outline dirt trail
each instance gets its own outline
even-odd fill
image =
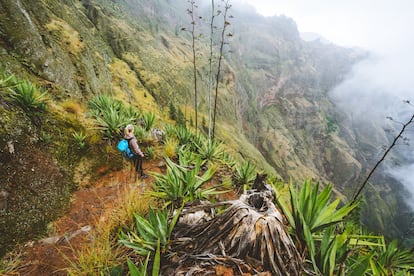
[[[66,269],[69,265],[68,260],[73,260],[76,250],[84,246],[87,241],[87,233],[92,229],[105,213],[113,208],[117,202],[117,195],[119,195],[124,185],[134,182],[134,177],[130,178],[130,170],[128,165],[123,170],[109,173],[90,185],[89,188],[80,189],[72,195],[69,212],[54,222],[55,231],[52,236],[37,241],[27,242],[22,251],[22,265],[18,272],[18,275],[31,275],[35,276],[52,275],[67,275]],[[158,171],[157,162],[144,162],[144,171]],[[150,177],[142,181],[148,184],[153,179]]]

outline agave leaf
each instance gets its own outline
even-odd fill
[[[142,275],[140,276],[146,276],[148,275],[147,270],[148,272],[148,266],[151,253],[149,251],[146,258],[146,259],[143,265],[141,262],[141,269]]]
[[[276,201],[279,207],[281,207],[282,211],[286,217],[290,225],[293,229],[296,229],[296,226],[295,221],[293,217],[292,213],[288,206],[282,199],[278,198],[277,197]]]
[[[183,202],[181,207],[180,208],[176,210],[176,212],[173,217],[169,225],[168,232],[168,236],[170,236],[178,220],[182,210],[184,207],[184,202]]]
[[[388,275],[384,269],[379,263],[375,261],[371,258],[369,261],[369,267],[371,268],[373,275]]]
[[[167,217],[163,215],[162,211],[158,212],[157,212],[156,216],[157,222],[157,232],[159,233],[158,238],[161,242],[162,244],[166,245],[168,241],[167,242],[168,237],[167,236],[168,230],[167,221]]]
[[[355,265],[349,270],[348,270],[346,275],[352,276],[356,276],[365,275],[369,267],[370,261],[371,263],[372,254],[368,254],[370,255],[363,256],[358,259],[356,265]],[[379,275],[381,274],[377,274],[375,275]]]
[[[160,240],[158,240],[157,243],[157,248],[155,254],[153,265],[152,274],[152,276],[157,276],[159,275],[160,267]]]
[[[137,253],[140,255],[146,255],[150,252],[151,252],[156,249],[154,248],[144,248],[139,244],[126,240],[119,240],[119,242],[127,247],[132,249]]]
[[[132,261],[128,258],[127,257],[127,262],[129,270],[131,276],[143,276],[138,270],[138,269]]]
[[[333,240],[332,244],[329,251],[330,251],[329,258],[329,275],[335,275],[333,274],[335,267],[336,261],[336,257],[338,245],[338,241],[336,237]]]
[[[157,234],[154,230],[153,226],[144,218],[139,215],[140,214],[135,214],[136,221],[136,225],[139,232],[141,236],[145,237],[145,240],[149,240],[157,238]]]

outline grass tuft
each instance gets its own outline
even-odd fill
[[[128,186],[118,192],[119,201],[114,209],[99,219],[94,231],[90,235],[90,242],[85,244],[83,248],[75,252],[76,257],[75,261],[68,260],[70,264],[68,271],[68,275],[107,275],[111,270],[124,264],[126,259],[126,255],[125,248],[118,243],[118,238],[117,233],[118,229],[127,227],[133,219],[135,213],[142,214],[147,214],[151,201],[150,197],[144,197],[137,186]]]

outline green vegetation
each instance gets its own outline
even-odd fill
[[[197,150],[203,160],[212,161],[221,161],[221,158],[224,152],[224,149],[223,144],[216,140],[212,140],[214,141],[205,141],[200,143],[196,144]]]
[[[32,121],[32,122],[38,126],[42,125],[41,121],[41,117],[44,113],[46,111],[48,99],[48,92],[39,87],[31,82],[25,79],[19,79],[12,75],[0,71],[0,92],[4,93],[6,99],[17,106],[21,108]]]
[[[290,225],[295,233],[296,238],[299,246],[299,250],[303,253],[307,250],[311,258],[315,270],[317,269],[315,258],[316,251],[314,241],[312,237],[313,233],[321,232],[328,227],[332,225],[337,224],[343,220],[358,204],[346,205],[338,210],[336,208],[340,202],[339,198],[331,203],[329,202],[332,196],[332,188],[329,184],[319,194],[319,183],[313,186],[311,182],[306,181],[303,185],[301,190],[299,193],[296,186],[291,183],[290,186],[290,206],[286,204],[283,200],[279,200],[278,203],[281,207],[288,220]]]
[[[5,92],[16,85],[16,81],[14,75],[7,74],[0,69],[0,91]]]
[[[77,132],[76,131],[72,133],[72,135],[75,141],[78,146],[79,149],[84,149],[86,145],[86,142],[85,142],[87,135],[82,132],[83,131]]]
[[[327,116],[326,119],[326,130],[328,135],[329,135],[336,132],[338,130],[338,126],[335,120],[331,117]]]
[[[141,255],[146,256],[157,251],[160,246],[161,253],[165,253],[170,244],[170,237],[180,214],[178,210],[170,222],[169,219],[170,215],[167,210],[157,210],[155,211],[150,208],[148,214],[148,220],[138,214],[135,215],[135,222],[134,229],[125,233],[121,232],[119,242],[130,248],[134,249],[135,252]]]
[[[138,117],[138,114],[132,107],[126,108],[122,102],[114,99],[110,97],[103,95],[98,95],[89,102],[89,107],[92,117],[96,120],[97,126],[103,133],[105,138],[110,139],[118,138],[122,135],[121,130],[127,125],[132,123],[136,121]]]
[[[162,146],[166,152],[171,147],[171,158],[166,158],[167,169],[165,173],[153,173],[152,191],[146,191],[159,204],[141,195],[133,188],[123,193],[123,199],[109,222],[98,225],[93,242],[77,253],[78,257],[69,270],[69,275],[84,275],[100,273],[118,273],[127,266],[131,275],[148,275],[150,269],[153,276],[160,273],[165,255],[170,254],[171,236],[183,206],[195,200],[210,200],[215,203],[219,194],[226,193],[222,190],[224,183],[217,172],[227,166],[234,169],[233,179],[236,185],[243,185],[247,191],[256,178],[256,167],[250,160],[239,164],[226,152],[226,145],[216,140],[210,142],[201,134],[196,135],[187,127],[166,125],[165,129],[167,138]],[[277,196],[277,201],[288,221],[291,237],[300,253],[312,265],[305,265],[307,269],[322,275],[340,274],[345,275],[360,275],[366,273],[374,275],[386,275],[392,273],[406,274],[414,270],[413,252],[399,248],[396,241],[387,243],[384,237],[362,234],[359,226],[348,217],[359,203],[347,204],[339,208],[340,202],[339,198],[332,201],[332,186],[328,185],[320,190],[319,184],[313,185],[311,181],[307,181],[300,187],[291,183],[288,190],[276,180],[271,181]],[[154,113],[144,113],[140,116],[132,108],[128,109],[120,102],[105,96],[98,96],[91,101],[89,105],[92,114],[107,138],[114,138],[118,135],[121,123],[132,122],[139,118],[143,119],[143,127],[137,127],[137,137],[144,139],[147,131],[154,125]],[[72,131],[72,138],[79,149],[84,148],[87,135],[81,131]],[[14,270],[20,264],[18,260],[8,261],[4,260],[0,271],[8,272]],[[112,121],[106,121],[109,117],[104,113],[112,113],[116,110],[122,114]],[[147,155],[153,158],[160,158],[152,147],[147,147]],[[39,139],[46,141],[51,134],[46,131]],[[119,243],[132,251],[126,251],[116,243]],[[160,208],[149,208],[150,203]],[[134,254],[142,255],[137,259]],[[212,183],[223,183],[216,186]]]
[[[291,56],[301,60],[306,58],[295,52],[298,47],[292,42],[277,41],[278,52],[266,55],[258,50],[239,49],[247,57],[245,61],[224,60],[222,48],[217,63],[213,126],[211,126],[211,102],[206,104],[206,94],[201,87],[192,111],[187,104],[190,85],[188,79],[190,70],[186,64],[188,53],[184,39],[170,37],[160,18],[150,18],[141,1],[133,16],[127,16],[126,2],[104,1],[102,7],[92,2],[87,8],[90,21],[106,23],[99,26],[106,35],[97,34],[103,47],[88,48],[94,41],[88,33],[82,33],[82,47],[75,47],[79,32],[71,28],[61,33],[70,33],[74,40],[64,47],[81,49],[70,53],[70,62],[63,63],[72,70],[58,73],[59,65],[53,65],[54,75],[44,68],[44,64],[32,65],[29,57],[23,75],[31,74],[41,85],[9,75],[0,76],[1,134],[0,147],[12,151],[13,141],[16,145],[16,153],[6,153],[0,157],[2,166],[10,174],[7,189],[15,190],[13,197],[22,196],[20,202],[13,202],[15,214],[2,224],[3,230],[17,221],[18,225],[12,228],[22,235],[56,217],[53,213],[63,209],[71,192],[76,169],[91,175],[103,167],[114,170],[123,165],[110,142],[122,136],[121,129],[129,123],[137,124],[135,136],[141,141],[148,139],[148,132],[160,121],[165,124],[166,137],[158,148],[146,147],[146,155],[155,162],[165,158],[167,172],[153,173],[152,190],[144,197],[133,182],[122,194],[117,195],[121,200],[107,221],[98,223],[92,237],[71,263],[69,275],[114,275],[128,266],[131,275],[147,275],[152,268],[152,275],[159,275],[163,259],[169,252],[172,233],[183,205],[199,200],[217,202],[224,193],[223,188],[243,186],[246,193],[256,178],[256,171],[262,167],[270,167],[263,158],[263,151],[277,149],[269,155],[276,160],[267,160],[281,165],[278,172],[286,168],[298,174],[290,176],[296,178],[309,172],[306,162],[313,162],[309,167],[316,166],[323,157],[316,154],[320,148],[306,148],[314,141],[310,134],[301,141],[302,131],[291,130],[289,124],[291,113],[283,117],[279,114],[289,106],[297,106],[297,117],[312,114],[313,103],[308,99],[304,102],[292,100],[286,91],[302,90],[299,84],[304,75],[309,76],[309,82],[315,83],[312,73],[292,65],[297,63]],[[413,272],[413,253],[380,236],[363,233],[357,221],[350,218],[358,203],[341,205],[341,199],[332,199],[332,186],[321,188],[307,180],[302,186],[290,184],[289,189],[280,182],[274,185],[278,203],[288,221],[291,238],[305,260],[306,269],[320,275],[403,275]],[[96,94],[87,104],[97,132],[89,128],[89,119],[82,114],[81,103],[95,93],[110,87],[110,96]],[[278,80],[284,102],[278,106],[264,78]],[[313,121],[318,130],[334,133],[339,126],[328,115],[319,127],[317,120]],[[2,260],[0,273],[11,274],[18,265],[18,260]],[[259,113],[259,107],[269,106],[278,111],[267,122]],[[212,141],[196,131],[200,115],[204,131],[213,127]],[[229,1],[222,1],[225,5],[221,48],[225,43],[225,28],[230,24],[226,19]],[[165,0],[159,1],[146,1],[152,10],[168,7]],[[45,33],[41,37],[55,49],[60,46]],[[262,97],[251,83],[255,83],[264,91],[270,91],[262,103]],[[52,211],[35,206],[41,201],[48,205],[53,198]],[[115,15],[134,18],[133,23],[111,17]],[[202,114],[202,107],[210,114],[208,124]],[[261,45],[270,45],[276,41],[258,40]],[[157,33],[158,40],[146,32],[148,28]],[[56,23],[51,22],[60,28],[76,24]],[[256,41],[244,33],[243,41]],[[146,25],[139,24],[137,14],[141,15]],[[168,124],[164,116],[176,122],[175,126]],[[6,242],[15,241],[15,237],[5,236]],[[194,112],[196,130],[191,129]],[[205,74],[206,69],[200,66],[199,75]],[[120,61],[127,68],[118,71]],[[13,60],[27,59],[14,54]],[[316,61],[312,71],[319,73]],[[216,121],[216,115],[229,121]],[[71,8],[65,5],[65,11],[70,15]],[[84,155],[87,159],[84,164],[79,161]],[[106,58],[108,52],[112,52],[116,55]],[[256,57],[267,61],[262,65]],[[236,71],[248,68],[236,76]],[[51,33],[57,36],[58,28]],[[280,28],[276,32],[288,32]],[[54,102],[48,98],[53,94]],[[40,113],[43,121],[37,119]],[[238,84],[234,79],[242,79]],[[39,87],[48,87],[47,91]]]
[[[12,100],[16,103],[22,108],[27,111],[42,111],[46,110],[47,91],[42,91],[37,87],[27,80],[23,80],[15,85],[12,89],[10,96]]]
[[[146,258],[144,262],[141,261],[143,260],[139,260],[139,269],[128,257],[127,262],[129,270],[131,276],[148,276],[148,266],[150,258],[150,253],[148,253]]]
[[[212,178],[217,167],[212,166],[200,176],[201,166],[201,158],[197,158],[193,167],[185,167],[180,164],[176,164],[169,159],[166,159],[167,165],[167,174],[153,173],[155,180],[153,187],[153,191],[147,192],[151,195],[164,201],[164,206],[172,205],[174,207],[178,207],[187,202],[197,199],[206,199],[220,192],[216,191],[216,187],[211,187],[203,188],[204,184]]]
[[[359,226],[349,219],[349,216],[359,203],[347,204],[341,207],[339,198],[332,201],[332,186],[328,185],[320,190],[319,184],[313,185],[311,181],[306,181],[300,188],[290,182],[288,191],[277,181],[271,181],[277,195],[277,201],[288,221],[291,236],[300,254],[308,260],[311,265],[305,268],[322,275],[361,275],[368,273],[375,275],[385,275],[391,271],[404,275],[414,269],[413,251],[398,249],[396,242],[386,243],[384,237],[362,234]],[[141,262],[140,269],[148,268],[148,256],[151,255],[150,261],[155,262],[158,270],[159,266],[157,254],[171,254],[169,246],[169,236],[173,230],[178,215],[182,206],[197,199],[209,199],[214,201],[214,197],[217,193],[216,187],[202,188],[207,181],[214,179],[216,170],[209,169],[203,173],[200,169],[201,159],[197,152],[192,151],[187,147],[181,147],[179,154],[180,165],[167,159],[167,170],[165,174],[154,173],[155,183],[152,191],[147,193],[161,200],[162,210],[151,210],[146,217],[136,216],[135,228],[121,235],[121,242],[141,255],[146,256],[145,264]],[[237,166],[243,183],[251,183],[255,178],[255,168],[247,162],[242,166]],[[171,221],[166,218],[172,216],[172,210],[176,210]],[[129,271],[136,271],[131,266]],[[167,210],[164,206],[171,206]]]
[[[145,156],[150,160],[154,160],[155,156],[155,149],[152,147],[147,147],[145,151]]]
[[[151,112],[148,112],[141,115],[141,118],[143,122],[143,128],[145,131],[149,131],[153,128],[155,121],[155,114]]]
[[[360,227],[354,224],[349,218],[350,213],[358,206],[359,202],[349,203],[339,208],[340,198],[331,202],[332,196],[332,188],[329,184],[319,191],[319,184],[313,185],[311,181],[306,181],[299,190],[296,185],[289,183],[289,200],[285,201],[284,197],[279,197],[277,202],[288,220],[296,244],[302,255],[306,255],[311,261],[315,272],[325,275],[365,275],[365,273],[372,273],[372,275],[388,275],[391,270],[384,269],[384,256],[392,250],[395,262],[391,271],[405,275],[414,268],[413,252],[397,249],[395,242],[389,244],[390,249],[387,249],[384,237],[360,234]]]
[[[22,264],[21,257],[22,257],[19,253],[11,252],[0,259],[0,275],[14,275],[17,270]]]
[[[244,191],[245,190],[249,188],[249,187],[254,181],[256,177],[256,166],[249,161],[248,161],[244,163],[244,164],[236,166],[235,182],[237,186],[242,186]]]

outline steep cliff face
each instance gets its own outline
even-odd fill
[[[218,116],[218,136],[243,157],[255,160],[260,168],[279,175],[288,180],[290,176],[296,179],[313,178],[333,182],[339,192],[344,193],[359,177],[365,156],[359,155],[355,135],[343,122],[343,118],[328,97],[328,91],[341,81],[355,62],[363,58],[363,53],[318,42],[305,42],[300,39],[295,23],[287,17],[262,17],[254,13],[239,10],[235,6],[232,11],[235,17],[231,22],[233,37],[225,54],[222,79],[219,89]],[[142,0],[112,1],[108,0],[58,1],[0,0],[0,44],[1,66],[7,71],[31,80],[47,89],[56,105],[68,100],[82,104],[95,94],[111,95],[144,110],[149,106],[154,106],[162,113],[171,101],[186,108],[192,113],[193,89],[190,37],[182,28],[190,24],[186,17],[186,4],[179,0],[146,1]],[[205,76],[208,69],[208,43],[205,37],[198,40],[199,62],[199,111],[202,117],[207,118],[208,82]],[[56,165],[50,174],[52,180],[59,182],[62,176],[68,188],[74,181],[74,171],[81,160],[68,148],[65,155],[70,157],[72,166],[62,166],[63,159],[49,153],[42,157]],[[9,137],[10,126],[5,126],[0,133],[0,150],[6,155],[8,141],[17,141],[17,137]],[[28,120],[27,124],[18,125],[19,132],[31,127],[35,133],[27,133],[25,137],[38,137],[43,130]],[[72,117],[65,113],[54,123],[72,129],[83,128],[76,123],[65,125],[65,121]],[[13,186],[10,178],[1,183],[1,189]],[[5,113],[17,114],[15,110],[3,105]],[[50,197],[58,197],[70,190],[66,188]],[[32,162],[35,172],[43,169]],[[31,199],[39,201],[43,196],[36,195]],[[10,216],[1,224],[6,228]],[[31,226],[19,230],[28,233]],[[68,131],[63,134],[66,138],[72,134]],[[47,223],[53,215],[41,221]],[[12,168],[14,163],[4,159]],[[199,14],[205,14],[200,6]],[[24,170],[32,170],[27,165]],[[28,198],[20,198],[20,203]]]
[[[23,66],[23,70],[19,68],[15,71],[37,77],[47,86],[51,87],[57,99],[70,96],[80,97],[98,93],[108,86],[108,69],[106,60],[111,54],[106,53],[111,51],[104,42],[92,23],[85,15],[86,11],[79,2],[75,3],[70,1],[65,2],[43,1],[30,2],[17,0],[18,1],[1,1],[0,23],[1,29],[1,44],[3,55],[3,65],[10,68]]]
[[[265,18],[252,14],[247,22],[241,14],[236,17],[235,27],[237,36],[232,43],[235,53],[232,57],[238,76],[244,76],[238,79],[243,111],[244,121],[251,122],[245,129],[245,133],[277,171],[287,178],[292,175],[300,179],[311,177],[331,181],[342,191],[359,177],[361,166],[349,142],[339,135],[340,128],[337,118],[339,116],[328,96],[328,92],[343,79],[357,61],[363,58],[363,53],[350,49],[341,48],[331,44],[324,44],[320,42],[305,42],[301,40],[295,24],[290,18],[276,17]]]

